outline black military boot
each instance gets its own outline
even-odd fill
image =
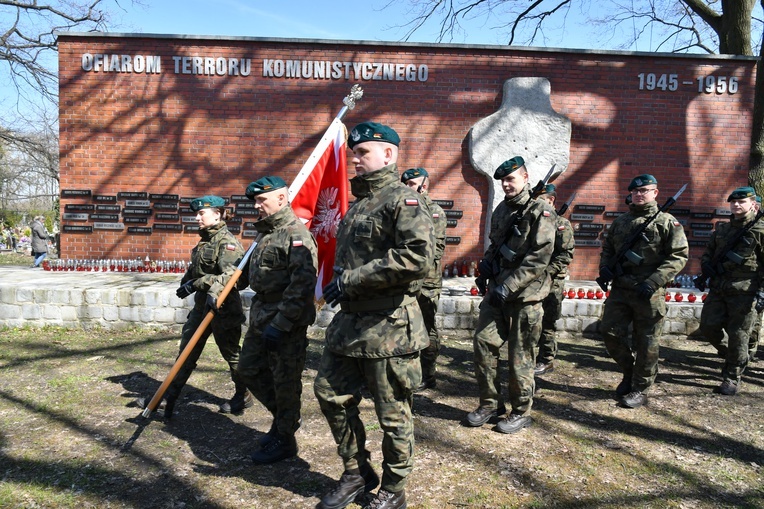
[[[500,404],[497,409],[493,409],[483,406],[478,407],[475,411],[468,413],[466,420],[466,424],[472,427],[477,427],[481,426],[490,420],[505,413],[506,409],[504,405]]]
[[[633,391],[621,398],[621,405],[627,408],[635,409],[640,407],[646,405],[648,401],[646,394],[640,391]]]
[[[364,509],[406,509],[407,505],[404,489],[398,492],[392,492],[382,489],[380,489],[375,497],[371,500],[370,504],[364,507]]]
[[[360,470],[346,470],[342,475],[340,479],[332,490],[325,495],[317,506],[317,509],[342,509],[354,501],[365,493],[367,482],[370,484],[371,480],[367,481],[361,474]],[[377,478],[376,483],[379,483]]]
[[[737,394],[738,390],[738,383],[731,380],[727,379],[722,382],[722,384],[717,388],[716,392],[720,394],[729,396]]]
[[[631,375],[624,375],[623,379],[616,388],[615,393],[618,398],[622,398],[631,392],[632,386],[631,379]]]
[[[252,395],[243,384],[236,384],[235,393],[232,398],[224,403],[219,408],[219,412],[227,414],[229,413],[234,414],[239,414],[243,413],[244,409],[252,407],[254,404],[254,399]]]
[[[554,367],[553,360],[547,363],[540,361],[535,364],[534,370],[534,375],[538,376],[547,373],[554,371]]]
[[[438,385],[434,376],[429,378],[424,378],[417,388],[416,388],[414,392],[421,392],[430,389],[434,389]]]
[[[526,415],[512,413],[497,423],[495,430],[501,433],[509,434],[513,434],[518,432],[525,428],[529,427],[532,423],[532,420],[530,416]]]
[[[296,457],[298,449],[294,435],[284,435],[278,434],[262,448],[251,455],[252,461],[257,464],[271,464],[286,459]]]

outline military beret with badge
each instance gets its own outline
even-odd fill
[[[194,212],[197,212],[202,209],[207,208],[223,208],[225,205],[225,201],[223,198],[213,195],[208,195],[192,200],[189,205],[190,209]]]
[[[358,144],[370,141],[384,142],[399,146],[400,142],[400,138],[394,129],[388,126],[374,122],[364,122],[355,126],[350,133],[348,141],[348,147],[352,149]]]
[[[500,180],[522,167],[524,167],[525,163],[524,159],[520,156],[516,156],[501,164],[494,172],[493,179]]]
[[[545,185],[542,191],[542,194],[551,194],[556,195],[556,187],[555,185],[550,183]]]
[[[265,176],[249,184],[245,193],[249,199],[254,200],[256,196],[279,189],[287,187],[286,182],[281,178],[277,176]]]
[[[657,187],[658,181],[654,176],[650,174],[643,174],[637,176],[633,178],[628,187],[628,190],[631,191],[636,188],[651,185],[656,185]]]
[[[412,168],[407,170],[402,174],[401,178],[401,182],[404,183],[412,179],[422,177],[428,177],[429,175],[427,171],[423,168]]]
[[[745,187],[740,187],[732,191],[727,200],[729,202],[735,200],[739,200],[747,198],[756,198],[756,193],[754,188],[749,186],[743,186]]]

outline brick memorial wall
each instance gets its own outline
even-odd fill
[[[432,174],[431,197],[448,203],[449,239],[443,266],[479,260],[483,250],[489,180],[471,167],[467,139],[472,125],[499,109],[504,81],[518,77],[545,77],[551,84],[551,107],[572,122],[569,165],[557,182],[560,204],[574,191],[578,194],[569,214],[576,231],[577,252],[570,271],[572,279],[592,279],[595,275],[600,243],[614,217],[625,211],[626,185],[635,174],[652,173],[659,177],[662,202],[685,183],[690,185],[675,207],[691,242],[690,272],[699,270],[698,259],[714,222],[725,215],[727,193],[746,182],[755,66],[754,58],[742,58],[482,46],[117,34],[63,34],[59,36],[60,116],[61,257],[82,259],[119,258],[184,259],[198,239],[187,201],[203,194],[220,194],[237,214],[231,228],[248,245],[255,212],[242,196],[247,183],[265,174],[279,174],[290,183],[342,105],[341,101],[355,82],[364,87],[364,96],[346,118],[347,126],[371,119],[392,125],[402,137],[400,168],[423,166]],[[520,154],[532,165],[535,154]]]

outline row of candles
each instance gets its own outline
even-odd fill
[[[609,291],[603,292],[600,288],[594,289],[591,288],[587,289],[580,288],[576,289],[571,288],[564,292],[563,293],[564,297],[571,299],[601,299],[609,297]],[[698,297],[695,293],[676,292],[672,295],[670,292],[666,292],[665,297],[666,302],[674,301],[681,302],[686,298],[688,302],[692,303],[697,301]],[[708,293],[702,293],[700,297],[701,301],[705,301]]]
[[[45,259],[41,264],[44,270],[49,271],[107,272],[142,272],[175,273],[185,273],[189,262],[176,260],[150,260],[147,256],[146,259],[99,259],[95,260],[85,259]]]

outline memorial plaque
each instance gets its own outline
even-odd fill
[[[574,205],[574,210],[578,211],[587,212],[604,212],[606,206],[602,205],[579,204]]]
[[[432,200],[432,201],[440,206],[440,207],[445,209],[452,208],[454,204],[454,200]]]
[[[600,233],[597,231],[574,231],[573,234],[575,238],[582,238],[580,237],[587,238],[595,238],[599,237]]]
[[[692,212],[691,215],[692,218],[701,219],[712,219],[714,216],[713,212]]]
[[[91,190],[77,189],[62,189],[60,194],[61,198],[89,197],[90,197],[92,193]]]
[[[448,245],[455,245],[460,244],[461,240],[461,236],[449,236],[445,237],[445,243]]]
[[[196,199],[193,197],[181,197],[178,201],[182,204],[188,204],[194,199]]]
[[[151,206],[151,202],[147,200],[126,200],[125,203],[125,207],[127,208],[131,207],[136,208],[150,207]]]
[[[732,215],[731,211],[727,208],[717,208],[715,211],[716,216],[718,216],[727,217]]]
[[[247,229],[254,229],[256,223],[254,222],[244,222],[243,226]]]
[[[152,228],[150,227],[128,227],[126,231],[130,234],[146,234],[150,235],[152,232]]]
[[[688,226],[688,220],[686,219],[677,219],[677,223],[678,222],[683,226],[685,227]]]
[[[613,218],[618,217],[626,213],[625,211],[606,211],[604,215],[605,215],[605,217]]]
[[[199,231],[199,227],[197,226],[186,225],[185,227],[184,225],[184,233],[196,233]]]
[[[193,211],[188,207],[183,207],[185,208],[179,208],[178,212],[182,214],[190,214],[195,215],[196,213],[197,212]]]
[[[447,218],[459,219],[463,217],[463,211],[459,210],[446,210],[445,213]]]
[[[602,245],[600,240],[590,240],[578,239],[574,239],[574,245],[577,247],[601,247],[601,244]]]
[[[120,219],[118,214],[90,214],[89,219],[92,221],[116,222]]]
[[[232,226],[230,225],[226,227],[229,231],[230,232],[235,235],[239,234],[241,231],[241,227],[239,226]]]
[[[178,221],[180,218],[179,214],[162,213],[158,213],[154,215],[155,220],[166,221]]]
[[[232,202],[240,203],[241,202],[247,202],[252,203],[252,199],[251,201],[246,195],[231,195],[230,200]]]
[[[689,208],[671,208],[669,211],[672,215],[677,216],[686,216],[690,215],[691,212]]]
[[[125,208],[122,212],[123,216],[128,214],[132,215],[151,216],[153,213],[152,209],[138,208]]]
[[[449,227],[456,227],[458,222],[456,219],[447,219],[446,222],[446,226]]]
[[[576,229],[581,230],[585,230],[600,231],[604,229],[604,225],[600,223],[581,223],[576,225]]]
[[[706,240],[688,240],[689,247],[707,247],[710,241]]]
[[[577,214],[573,213],[575,214],[571,214],[570,219],[572,221],[593,221],[595,217],[593,214]]]
[[[126,227],[123,223],[115,222],[97,222],[93,224],[93,229],[104,230],[122,230]]]
[[[62,219],[64,220],[79,221],[87,221],[89,217],[89,214],[85,213],[63,213],[62,215]]]
[[[196,220],[194,216],[181,216],[181,223],[187,224],[186,223],[192,224],[196,224]]]
[[[249,203],[237,203],[236,206],[236,210],[245,209],[255,209],[255,203],[251,201],[247,202]]]
[[[179,199],[179,195],[175,194],[150,194],[148,198],[152,201],[176,201]]]
[[[229,218],[225,220],[227,224],[241,224],[243,221],[241,217],[237,217],[235,216],[233,217],[229,217]]]
[[[713,233],[713,231],[707,230],[694,230],[692,231],[693,237],[710,237]]]
[[[256,237],[258,233],[256,230],[244,230],[242,233],[242,237],[248,238],[249,237]]]
[[[92,233],[94,227],[90,226],[68,225],[62,225],[62,232],[67,233]]]
[[[127,199],[136,200],[145,200],[148,198],[148,194],[145,192],[117,192],[117,200],[129,200]]]
[[[91,204],[65,204],[65,211],[91,211],[95,210],[95,205]]]
[[[123,217],[123,221],[124,223],[137,224],[147,224],[148,222],[148,218],[144,217]]]
[[[236,214],[240,216],[250,217],[254,217],[259,216],[259,212],[257,210],[243,209],[238,209],[238,206],[237,209]]]
[[[114,203],[118,200],[117,199],[116,195],[94,195],[92,199],[96,202],[103,203]]]
[[[156,231],[172,231],[183,232],[183,225],[179,224],[165,223],[153,224],[153,229]]]
[[[101,212],[120,212],[121,210],[121,206],[119,205],[96,205],[96,211]]]
[[[178,207],[177,203],[154,203],[152,207],[155,210],[178,211]]]
[[[690,228],[697,230],[712,230],[714,226],[710,223],[690,223]]]

